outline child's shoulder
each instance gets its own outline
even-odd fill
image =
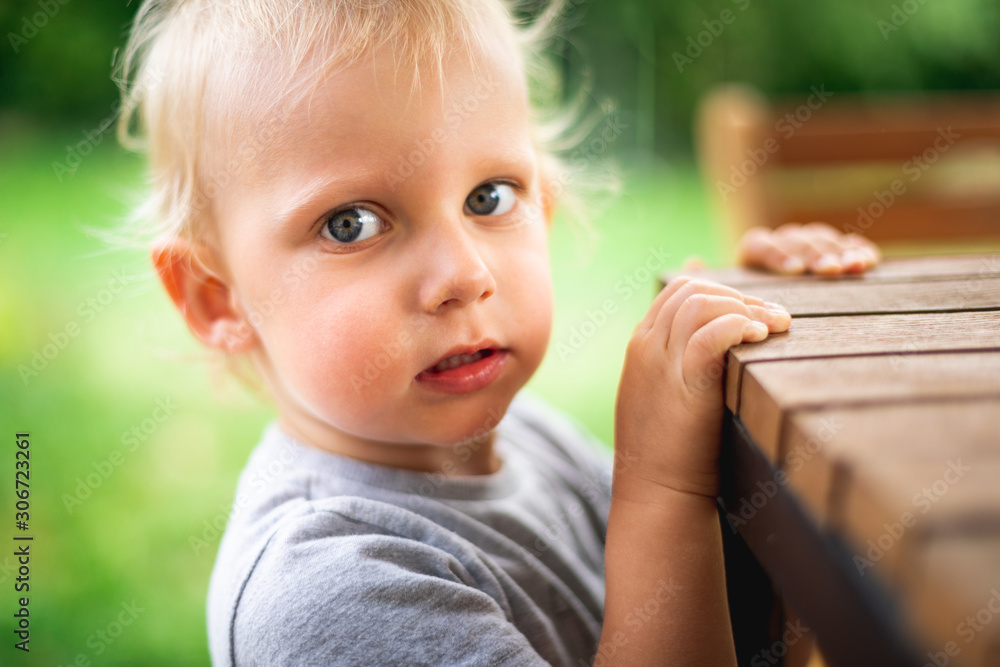
[[[254,560],[234,597],[222,595],[208,604],[213,663],[250,664],[410,664],[446,664],[450,656],[470,648],[460,646],[471,636],[483,637],[482,645],[471,651],[477,664],[531,665],[529,644],[504,621],[511,610],[496,605],[502,594],[489,591],[497,586],[494,573],[468,550],[461,540],[417,515],[401,521],[402,509],[367,498],[337,497],[301,506],[287,516]],[[451,632],[459,622],[472,634]],[[447,600],[447,608],[428,601]],[[436,637],[434,642],[414,641],[418,638]]]

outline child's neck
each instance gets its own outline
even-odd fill
[[[449,476],[467,476],[493,474],[501,468],[502,461],[495,451],[494,445],[496,434],[495,430],[473,439],[452,445],[442,445],[411,443],[394,443],[366,440],[349,437],[332,439],[320,433],[310,433],[308,428],[303,429],[298,421],[279,418],[280,427],[290,436],[303,444],[365,462],[409,470]]]

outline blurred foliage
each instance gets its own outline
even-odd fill
[[[218,535],[206,535],[231,502],[237,476],[271,409],[246,399],[217,400],[193,342],[149,271],[145,252],[111,253],[87,229],[112,225],[128,208],[126,192],[140,186],[141,160],[123,153],[103,130],[117,105],[110,69],[136,4],[120,0],[0,0],[0,284],[0,429],[5,437],[24,428],[32,431],[33,637],[31,660],[15,664],[208,664],[203,605]],[[790,0],[684,0],[571,0],[566,36],[555,46],[572,81],[591,81],[595,98],[616,98],[627,129],[614,147],[656,146],[662,155],[687,150],[692,113],[701,94],[721,80],[747,80],[770,94],[795,94],[816,84],[835,91],[1000,88],[1000,4],[995,0],[828,0],[807,3]],[[595,224],[603,238],[583,260],[571,226],[556,224],[551,243],[557,307],[550,354],[530,385],[609,442],[615,388],[626,341],[653,293],[649,258],[670,255],[657,269],[676,269],[690,253],[721,260],[703,191],[691,165],[670,167],[631,162],[643,175],[626,179],[626,192]],[[79,324],[80,333],[46,363],[39,377],[24,377],[21,369],[72,324]],[[104,292],[116,270],[137,277],[91,320],[85,303]],[[154,415],[159,400],[177,407],[135,450],[127,446],[126,435]],[[144,611],[112,644],[100,638],[132,601]],[[607,298],[618,299],[615,314],[578,346],[581,332]],[[0,556],[4,607],[12,605],[13,555]],[[614,286],[627,279],[649,283],[649,292],[620,297]],[[8,612],[0,630],[10,638],[14,619]],[[194,549],[191,537],[204,537],[210,548]],[[13,648],[0,653],[0,664],[9,664]],[[11,498],[8,479],[0,485],[4,498]]]
[[[34,118],[49,121],[87,122],[100,120],[113,112],[117,89],[111,78],[112,60],[116,49],[124,43],[124,36],[137,4],[119,0],[3,0],[0,5],[0,109],[16,109]]]
[[[1000,3],[995,0],[819,0],[707,0],[676,2],[657,0],[594,1],[583,5],[564,51],[573,71],[590,66],[596,90],[618,101],[622,108],[637,113],[636,124],[651,123],[655,129],[655,145],[660,154],[688,147],[692,115],[700,97],[713,86],[725,81],[747,81],[770,95],[793,95],[823,84],[828,90],[866,92],[885,91],[982,89],[1000,88]]]
[[[659,0],[567,0],[566,35],[557,47],[571,80],[591,79],[596,97],[614,99],[631,117],[632,132],[622,143],[656,148],[661,154],[688,147],[691,118],[699,97],[713,85],[726,80],[746,80],[770,94],[793,94],[821,84],[834,91],[929,90],[1000,88],[1000,2],[996,0],[772,0],[687,0],[679,3]],[[113,110],[115,88],[110,79],[111,62],[138,2],[121,0],[7,0],[0,4],[0,109],[15,109],[45,121],[72,121],[93,127]],[[533,0],[528,8],[544,2]]]

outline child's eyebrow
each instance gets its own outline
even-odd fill
[[[371,181],[372,175],[362,170],[347,175],[341,173],[325,174],[313,178],[284,198],[282,206],[272,218],[278,226],[286,226],[296,222],[305,216],[313,217],[323,214],[331,199],[335,198],[336,192],[348,190],[352,184],[359,184]]]
[[[537,171],[537,155],[533,149],[514,147],[508,148],[497,154],[489,155],[478,160],[471,166],[475,170],[483,169],[492,170],[505,170],[516,171],[530,166],[533,172]]]

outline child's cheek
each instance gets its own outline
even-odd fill
[[[401,316],[378,306],[383,300],[374,294],[341,294],[294,305],[291,315],[278,325],[282,331],[274,332],[287,342],[281,346],[276,366],[294,391],[317,412],[331,418],[348,418],[366,413],[402,381],[402,369],[408,369],[413,355],[413,338],[400,334]]]

